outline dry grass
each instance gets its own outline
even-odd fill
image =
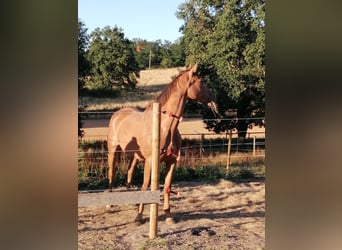
[[[144,70],[140,71],[140,77],[138,80],[138,86],[149,86],[154,85],[167,84],[171,82],[173,77],[178,75],[179,73],[185,69],[185,67],[174,67],[176,68],[158,69]]]
[[[142,100],[140,97],[139,100],[134,100],[134,96],[131,97],[119,97],[114,99],[112,98],[107,98],[85,97],[79,97],[78,100],[78,104],[81,106],[85,107],[84,111],[93,111],[114,110],[119,108],[128,107],[145,107],[147,104],[152,99]]]
[[[174,67],[176,68],[158,69],[144,70],[140,71],[140,78],[136,79],[138,80],[137,88],[132,92],[128,93],[124,93],[122,96],[114,98],[81,97],[78,97],[78,104],[85,107],[85,111],[112,110],[119,108],[126,107],[144,107],[160,93],[164,87],[172,81],[173,77],[177,76],[186,67]]]

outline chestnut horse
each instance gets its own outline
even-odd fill
[[[172,151],[169,151],[167,156],[162,159],[161,162],[165,162],[167,169],[173,164],[176,164],[180,159],[181,139],[181,137],[178,128],[174,131],[174,135],[172,139]],[[134,157],[130,160],[129,167],[127,177],[127,186],[126,184],[127,189],[131,189],[131,183],[135,169],[140,158]],[[168,192],[172,191],[170,190],[170,188]]]
[[[217,113],[216,105],[214,96],[207,86],[203,83],[201,78],[196,74],[197,68],[197,63],[194,67],[190,66],[176,77],[161,93],[154,102],[160,103],[161,109],[160,134],[160,161],[166,162],[166,174],[164,184],[164,202],[163,209],[166,215],[166,222],[173,222],[170,210],[170,191],[173,172],[179,155],[180,145],[180,136],[177,127],[182,116],[187,98],[199,101],[209,106],[213,112]],[[143,112],[133,108],[123,108],[112,115],[109,125],[108,142],[108,167],[109,189],[111,192],[115,171],[115,165],[119,160],[121,151],[131,158],[131,166],[130,171],[135,169],[131,167],[136,164],[136,160],[144,160],[144,173],[143,184],[141,190],[146,191],[149,185],[151,174],[151,162],[152,152],[151,148],[152,136],[152,103],[150,103]],[[144,208],[144,204],[139,204],[138,213],[135,222],[142,222],[142,218]]]

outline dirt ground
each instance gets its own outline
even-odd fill
[[[126,205],[116,206],[110,211],[106,211],[105,207],[90,207],[78,209],[78,249],[193,249],[265,249],[265,181],[257,181],[238,183],[225,180],[221,180],[217,182],[182,182],[173,184],[173,190],[181,192],[180,198],[175,195],[171,196],[171,210],[177,223],[167,225],[162,209],[162,198],[159,206],[158,237],[152,240],[149,239],[149,205],[146,205],[144,213],[145,223],[139,226],[134,223],[137,210],[136,205]]]

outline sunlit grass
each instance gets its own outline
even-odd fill
[[[118,94],[114,97],[104,97],[82,96],[78,96],[78,105],[84,107],[84,111],[92,111],[115,110],[124,107],[138,107],[143,108],[159,94],[165,86],[171,82],[173,77],[179,74],[183,70],[186,68],[182,67],[174,67],[176,68],[158,69],[144,70],[140,71],[140,78],[137,79],[138,83],[136,89],[128,91],[127,90],[123,90]]]

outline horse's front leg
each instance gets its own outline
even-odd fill
[[[175,166],[176,166],[176,161],[172,161],[174,162],[167,162],[166,165],[167,169],[167,173],[165,177],[164,190],[164,204],[163,209],[165,213],[166,217],[166,222],[169,223],[174,223],[174,221],[171,215],[170,208],[170,197],[172,178],[173,174]]]
[[[146,191],[149,185],[151,176],[151,159],[150,157],[145,159],[144,168],[144,175],[143,184],[141,189],[142,191]],[[136,223],[140,224],[143,222],[143,218],[144,204],[142,203],[140,203],[138,210],[138,214],[135,220]]]

